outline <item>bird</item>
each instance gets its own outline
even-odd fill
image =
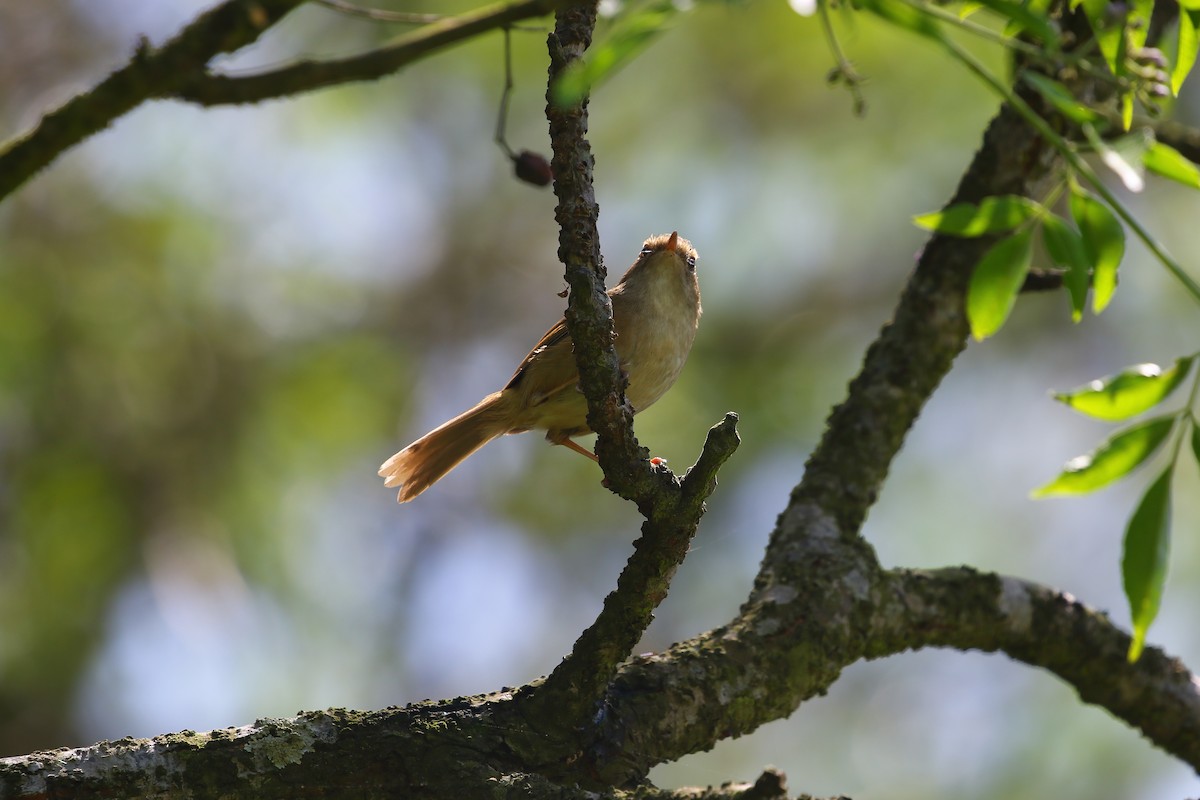
[[[551,327],[521,362],[506,385],[461,414],[430,431],[385,461],[378,470],[386,487],[398,488],[397,501],[402,504],[415,498],[489,441],[502,435],[545,429],[547,440],[598,461],[595,455],[571,439],[591,432],[586,420],[587,402],[581,391],[571,337],[564,318]],[[696,270],[698,255],[691,243],[676,232],[646,238],[637,257],[618,283],[607,292],[612,305],[615,350],[627,380],[626,397],[635,414],[657,401],[676,381],[692,348],[702,310]]]

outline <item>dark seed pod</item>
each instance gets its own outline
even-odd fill
[[[553,181],[553,173],[550,163],[541,155],[527,150],[523,150],[512,158],[515,170],[516,177],[520,180],[536,186],[547,186]]]

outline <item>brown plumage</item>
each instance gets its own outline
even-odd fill
[[[387,460],[378,470],[388,487],[399,486],[398,503],[413,499],[487,442],[499,435],[543,428],[550,443],[563,445],[595,460],[595,456],[569,438],[588,433],[586,400],[579,390],[573,345],[564,320],[560,320],[539,340],[503,389],[484,398],[473,408],[434,429]],[[674,233],[647,238],[638,257],[616,286],[608,291],[613,310],[616,351],[629,382],[625,395],[636,413],[653,404],[675,382],[692,347],[702,309],[695,267],[697,255],[689,242]]]

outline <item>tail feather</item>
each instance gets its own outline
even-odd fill
[[[394,455],[381,465],[378,474],[385,478],[385,487],[400,487],[397,498],[401,504],[416,497],[490,440],[508,431],[501,407],[504,398],[500,392],[486,398],[473,408],[433,430]]]

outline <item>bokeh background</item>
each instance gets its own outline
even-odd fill
[[[551,193],[516,182],[491,137],[502,84],[502,38],[495,33],[417,64],[394,78],[243,108],[204,110],[168,101],[147,104],[62,158],[0,206],[0,756],[121,736],[221,727],[328,706],[377,707],[519,684],[551,670],[596,612],[631,549],[636,513],[600,486],[596,466],[532,435],[497,440],[417,501],[401,508],[375,478],[376,465],[402,445],[496,389],[563,307]],[[924,239],[909,217],[942,204],[967,164],[997,103],[979,83],[914,39],[865,19],[841,21],[846,46],[866,77],[867,117],[855,118],[849,94],[824,82],[832,62],[815,21],[764,1],[701,4],[594,95],[590,122],[606,259],[615,280],[648,235],[677,229],[699,248],[705,315],[694,354],[677,387],[637,421],[640,439],[681,471],[725,410],[740,412],[743,447],[725,469],[695,544],[641,649],[656,650],[729,619],[747,592],[772,523],[863,352],[891,310]],[[1088,498],[1032,502],[1027,493],[1111,430],[1071,414],[1047,395],[1140,361],[1166,362],[1196,349],[1196,306],[1133,244],[1115,303],[1103,316],[1070,325],[1063,295],[1025,297],[1002,335],[967,350],[913,431],[865,531],[887,565],[975,565],[1059,586],[1129,624],[1117,566],[1123,526],[1150,472]],[[654,771],[662,786],[750,779],[767,763],[786,769],[794,791],[872,798],[1070,796],[1146,798],[1200,793],[1197,776],[1049,675],[996,655],[928,651],[850,667],[827,695],[751,735]],[[191,0],[0,0],[0,112],[7,137],[125,61],[142,33],[159,44],[208,4]],[[1151,641],[1200,666],[1196,469],[1188,463],[1178,477],[1170,583]],[[359,52],[403,30],[307,7],[222,67],[237,72],[293,58]],[[509,142],[546,152],[544,26],[513,33],[515,78]],[[1194,274],[1200,274],[1196,193],[1158,182],[1131,202]],[[1200,97],[1191,90],[1176,115],[1200,123]],[[468,3],[404,3],[404,10],[450,11]],[[1002,53],[978,50],[1001,71]]]

